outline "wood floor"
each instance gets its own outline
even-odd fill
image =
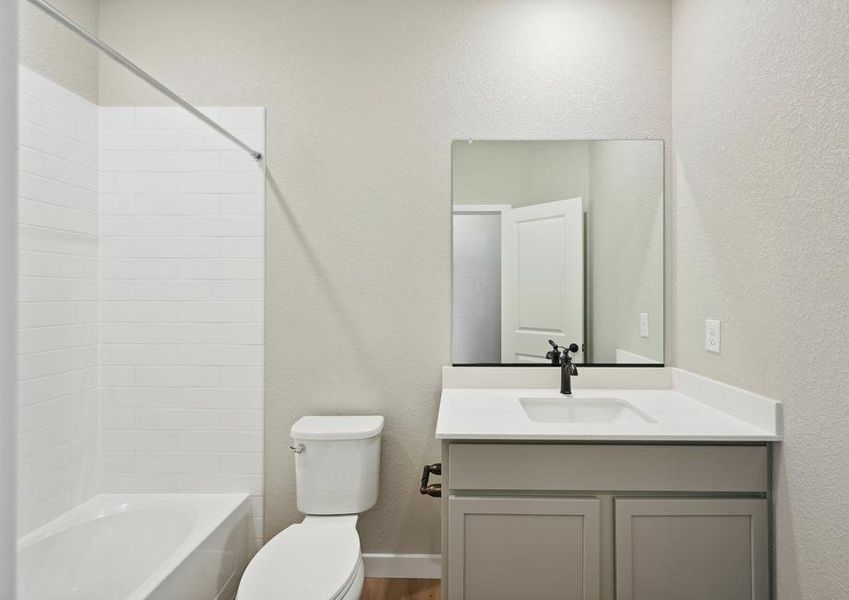
[[[440,600],[440,581],[431,579],[384,579],[366,578],[364,584],[361,600]]]

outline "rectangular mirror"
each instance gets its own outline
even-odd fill
[[[548,363],[549,339],[564,347],[576,342],[575,362],[586,364],[663,364],[663,264],[664,148],[661,140],[475,141],[452,142],[453,240],[453,313],[452,360],[455,365]]]

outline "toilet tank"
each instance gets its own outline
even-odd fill
[[[297,506],[300,512],[313,515],[353,514],[363,512],[373,506],[377,500],[379,483],[380,436],[384,423],[383,416],[306,416],[298,420],[291,428],[296,469]]]

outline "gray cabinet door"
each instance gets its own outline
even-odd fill
[[[769,592],[767,503],[760,499],[615,499],[616,600],[767,600]]]
[[[599,500],[591,498],[460,497],[451,496],[449,500],[449,600],[515,600],[521,598],[537,600],[599,600]]]

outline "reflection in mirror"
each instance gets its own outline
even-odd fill
[[[453,364],[513,364],[548,363],[549,339],[562,346],[577,343],[574,362],[588,364],[659,364],[663,362],[663,142],[658,140],[602,140],[594,141],[454,141],[452,148],[453,228]]]

